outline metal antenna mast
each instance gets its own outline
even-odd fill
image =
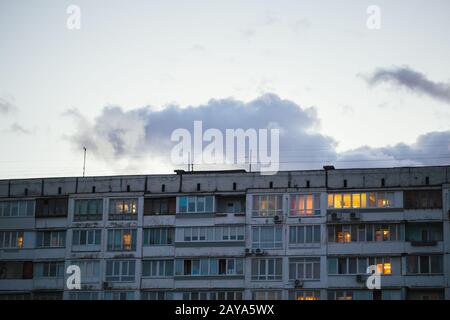
[[[84,155],[83,168],[83,177],[85,177],[86,160],[86,156],[87,148],[85,147],[83,147],[84,151]]]

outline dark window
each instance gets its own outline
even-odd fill
[[[191,260],[184,260],[184,275],[191,275]]]
[[[5,261],[0,263],[0,279],[33,279],[33,263],[30,261]]]
[[[32,279],[33,277],[33,262],[31,261],[25,261],[23,264],[23,279]]]
[[[273,183],[274,182],[270,181],[269,186],[269,188],[273,188]]]
[[[373,300],[382,300],[382,291],[380,290],[373,290]]]
[[[404,205],[405,209],[442,209],[442,194],[440,190],[410,190],[404,192]]]
[[[220,275],[225,274],[226,274],[227,270],[226,272],[226,259],[219,259],[218,262],[219,273]]]
[[[344,188],[347,188],[347,180],[345,179],[344,178],[343,183]]]
[[[384,187],[385,185],[385,178],[382,178],[381,181],[381,186]]]
[[[127,192],[130,192],[130,185],[127,185]]]
[[[200,183],[197,183],[197,191],[200,191],[201,190],[201,186]]]
[[[96,188],[94,185],[92,188],[92,193],[95,193],[96,192]]]
[[[310,180],[307,180],[306,183],[306,187],[309,188],[310,188]]]
[[[27,196],[28,194],[28,188],[25,188],[24,191],[24,195]]]
[[[144,200],[144,215],[166,215],[175,214],[176,212],[176,198],[174,197],[172,198],[148,198]]]
[[[36,200],[36,217],[63,217],[67,216],[67,212],[68,200],[67,198],[42,198]]]
[[[165,184],[162,184],[161,188],[161,192],[165,192]]]
[[[237,185],[236,182],[233,182],[233,190],[236,190],[237,189]]]
[[[60,187],[58,187],[58,193],[60,196],[62,192],[62,188]]]
[[[429,185],[430,181],[429,183],[429,179],[428,175],[425,179],[425,184],[428,185]]]

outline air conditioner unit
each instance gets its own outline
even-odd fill
[[[258,248],[254,250],[254,253],[257,255],[263,255],[264,254],[264,250],[259,248]]]
[[[298,279],[297,278],[294,282],[294,287],[299,288],[303,287],[304,283],[302,280]]]
[[[251,255],[252,253],[252,249],[248,248],[246,248],[245,251],[245,255]]]
[[[103,281],[103,288],[104,290],[111,289],[112,287],[110,283],[105,281],[104,283]]]
[[[337,221],[341,219],[341,213],[336,212],[332,212],[331,215],[331,220],[333,221]]]
[[[360,218],[360,213],[358,212],[350,212],[350,219],[355,220],[359,220]]]
[[[281,223],[282,221],[282,216],[280,215],[275,215],[273,219],[275,223]]]

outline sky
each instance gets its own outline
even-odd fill
[[[201,120],[209,128],[264,128],[275,126],[281,129],[280,160],[286,169],[318,169],[324,164],[333,164],[337,167],[371,167],[450,164],[450,2],[446,0],[371,1],[357,0],[202,1],[76,0],[67,1],[33,0],[0,0],[0,160],[0,179],[51,176],[80,176],[83,168],[83,146],[87,147],[86,175],[169,173],[176,167],[167,159],[171,149],[170,134],[176,128],[192,128],[194,120]],[[66,11],[73,4],[80,9],[80,29],[69,29],[66,22],[72,15]],[[367,21],[372,14],[366,11],[373,4],[380,9],[379,29],[368,28]],[[215,169],[220,167],[200,166],[198,168]]]

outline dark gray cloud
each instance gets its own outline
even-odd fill
[[[106,160],[131,159],[148,156],[170,161],[170,152],[175,143],[169,140],[174,129],[183,128],[193,131],[193,121],[203,120],[203,131],[209,128],[217,128],[223,132],[227,129],[257,129],[275,127],[280,129],[280,170],[309,169],[319,169],[325,164],[333,163],[338,167],[376,167],[449,163],[450,131],[430,133],[420,136],[414,144],[401,144],[379,148],[363,147],[339,153],[336,150],[337,142],[331,137],[320,134],[317,129],[321,126],[315,107],[302,107],[291,101],[282,99],[275,94],[266,94],[248,103],[233,99],[213,99],[204,105],[183,107],[172,105],[162,110],[156,110],[151,107],[126,110],[118,106],[106,106],[98,117],[92,122],[75,110],[67,111],[77,126],[76,132],[68,137],[79,151],[85,145],[95,157]]]
[[[400,87],[403,87],[413,92],[426,95],[434,99],[450,104],[450,83],[436,82],[429,79],[422,73],[416,71],[406,66],[401,67],[385,68],[379,68],[372,74],[365,79],[371,85],[376,85],[381,83],[388,82]]]
[[[10,102],[2,98],[0,98],[0,114],[8,114],[14,112],[16,109],[16,107]]]
[[[10,131],[14,133],[21,134],[29,134],[32,132],[29,130],[24,128],[24,127],[17,123],[13,123],[10,127]]]
[[[448,165],[450,162],[450,131],[444,131],[442,132],[430,132],[419,136],[413,144],[400,143],[395,145],[377,148],[373,148],[365,146],[338,154],[338,161],[348,167],[374,167],[397,166],[435,165]]]

